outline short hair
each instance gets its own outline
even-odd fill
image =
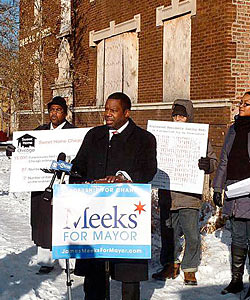
[[[131,108],[131,101],[129,97],[124,93],[120,92],[115,92],[108,96],[107,100],[112,99],[120,100],[121,101],[121,105],[123,109],[123,111],[128,110],[132,109]]]
[[[246,91],[248,92],[245,92],[243,96],[248,95],[250,95],[250,91]]]

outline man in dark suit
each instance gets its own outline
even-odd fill
[[[76,157],[72,162],[73,166],[72,170],[78,172],[82,177],[83,181],[91,182],[100,180],[107,183],[123,182],[127,180],[137,183],[146,183],[152,180],[157,170],[156,153],[156,141],[154,135],[139,127],[129,118],[131,106],[131,102],[128,96],[122,93],[117,92],[109,96],[106,102],[104,116],[107,125],[92,128],[86,135]],[[126,259],[124,260],[112,260],[110,264],[111,278],[122,282],[123,293],[124,299],[139,300],[139,282],[148,279],[148,267],[147,260],[138,260]],[[101,259],[76,260],[75,274],[81,276],[85,276],[84,286],[85,300],[104,300],[106,291],[105,280],[105,262]],[[74,178],[70,181],[74,182]]]
[[[52,243],[52,206],[50,202],[43,199],[43,195],[44,191],[40,191],[36,192],[31,192],[31,216],[32,238],[34,242],[38,247],[38,262],[41,266],[39,270],[39,274],[48,273],[53,270],[53,264],[51,251]],[[68,108],[65,99],[62,97],[58,96],[53,98],[51,102],[47,104],[48,109],[50,122],[47,124],[41,125],[34,130],[52,130],[76,128],[66,120],[67,112]],[[9,156],[15,151],[15,147],[11,145],[6,148],[6,155]]]

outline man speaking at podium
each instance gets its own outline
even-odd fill
[[[111,183],[132,181],[134,183],[147,183],[152,180],[157,170],[156,151],[156,141],[154,135],[139,127],[129,118],[131,106],[131,102],[128,96],[123,93],[117,92],[110,95],[106,102],[104,116],[107,125],[92,128],[86,135],[73,163],[72,171],[78,172],[82,177],[82,182],[96,182]],[[144,281],[148,279],[148,267],[147,260],[120,259],[114,260],[110,263],[111,278],[123,282],[123,293],[127,299],[134,300],[139,300],[139,295],[140,281]],[[85,300],[104,300],[106,292],[105,277],[105,261],[101,259],[80,259],[76,260],[75,275],[81,276],[85,276],[84,284]],[[70,182],[76,182],[72,177]]]

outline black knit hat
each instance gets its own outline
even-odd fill
[[[68,108],[66,102],[64,98],[60,96],[57,96],[53,98],[52,101],[47,104],[48,110],[50,110],[50,107],[53,105],[57,105],[61,106],[66,114],[67,114],[67,110]]]
[[[172,114],[172,116],[180,115],[181,116],[187,117],[187,112],[185,107],[181,105],[177,104],[176,104],[173,109]]]

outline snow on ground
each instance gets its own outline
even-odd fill
[[[30,193],[9,193],[8,189],[10,169],[10,160],[7,159],[4,152],[0,152],[0,254],[0,300],[34,300],[38,299],[49,300],[67,299],[66,276],[65,272],[57,264],[52,273],[45,275],[36,275],[39,268],[36,263],[36,248],[32,242],[30,236],[29,214],[30,206]],[[230,280],[230,257],[229,253],[230,241],[230,233],[226,228],[202,237],[202,257],[201,264],[197,273],[198,287],[188,287],[183,284],[183,272],[174,280],[167,280],[166,282],[156,281],[151,279],[151,274],[161,268],[158,261],[160,241],[157,229],[152,238],[153,247],[152,256],[152,260],[150,263],[150,280],[141,284],[141,300],[166,300],[213,300],[222,299],[227,300],[242,299],[248,287],[248,272],[245,270],[244,280],[245,284],[245,289],[241,294],[224,296],[220,294],[221,289],[227,285]],[[72,299],[77,300],[83,299],[82,284],[82,278],[72,275],[73,282],[72,291]],[[120,283],[113,281],[111,283],[111,300],[121,300]]]

